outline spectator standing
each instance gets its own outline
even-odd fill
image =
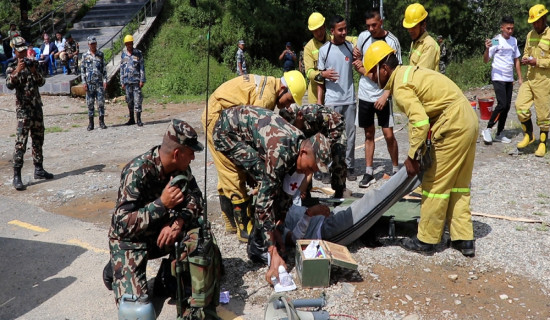
[[[396,56],[401,65],[401,50],[399,40],[390,32],[383,29],[383,21],[378,10],[372,10],[367,12],[365,16],[366,20],[367,30],[360,34],[354,52],[354,67],[361,75],[358,91],[359,100],[358,111],[358,126],[364,129],[365,137],[365,149],[366,171],[362,179],[359,183],[359,187],[366,188],[375,182],[373,164],[375,145],[374,137],[375,135],[374,116],[378,117],[378,124],[382,129],[392,163],[392,175],[399,170],[398,155],[398,145],[393,132],[394,121],[393,116],[393,107],[389,91],[379,88],[378,84],[372,81],[367,75],[362,63],[363,57],[370,45],[377,41],[384,41],[390,45],[396,52]]]
[[[16,61],[9,64],[6,73],[6,84],[9,90],[15,90],[16,98],[16,114],[18,123],[17,127],[15,149],[13,157],[14,169],[13,185],[15,189],[20,191],[25,189],[21,177],[21,170],[23,166],[25,152],[27,148],[27,144],[29,132],[32,140],[32,150],[33,162],[35,167],[34,174],[34,179],[53,179],[54,175],[44,170],[43,163],[44,123],[41,97],[39,91],[39,87],[43,86],[45,82],[44,78],[38,70],[38,63],[33,60],[29,60],[25,61],[27,54],[27,46],[25,41],[22,37],[16,36],[11,41],[11,45],[14,49],[16,56]]]
[[[44,43],[41,45],[40,50],[40,56],[38,60],[43,66],[44,70],[44,74],[48,74],[48,69],[53,61],[54,54],[55,55],[58,51],[58,49],[54,43],[50,42],[50,38],[48,34],[44,32],[43,37]]]
[[[89,123],[87,128],[88,132],[94,129],[94,117],[95,101],[97,100],[99,116],[99,124],[101,129],[106,129],[107,127],[104,122],[104,118],[105,112],[104,108],[105,98],[105,90],[107,86],[107,75],[103,52],[97,49],[97,41],[94,35],[87,38],[88,42],[89,50],[83,55],[81,69],[81,77],[86,93],[86,99],[88,110]]]
[[[343,17],[336,15],[331,19],[330,24],[332,39],[319,49],[319,59],[318,66],[320,76],[324,79],[324,86],[318,86],[317,103],[326,105],[331,107],[337,112],[344,116],[345,121],[347,141],[346,150],[347,179],[354,182],[357,178],[354,171],[355,134],[355,117],[356,113],[352,63],[353,59],[353,44],[346,40],[347,32],[347,23]]]
[[[190,164],[195,159],[195,152],[203,151],[203,145],[197,141],[197,135],[194,129],[184,121],[174,119],[168,127],[161,145],[155,147],[130,161],[122,170],[118,197],[109,233],[110,260],[104,268],[104,280],[108,288],[112,288],[116,302],[126,293],[141,296],[148,293],[146,270],[148,260],[159,258],[174,252],[174,243],[181,240],[188,230],[198,227],[198,219],[202,214],[202,194],[191,171]],[[185,187],[170,184],[171,179],[179,175],[188,179]]]
[[[128,105],[129,119],[124,125],[132,125],[136,123],[134,117],[134,110],[136,117],[138,126],[143,126],[141,118],[143,97],[142,92],[142,88],[146,81],[143,54],[139,49],[133,47],[133,35],[126,35],[124,39],[125,47],[122,52],[121,56],[120,79],[122,88],[126,93],[126,101]]]
[[[65,66],[67,70],[67,74],[71,74],[72,72],[70,68],[70,61],[72,58],[74,65],[75,71],[78,75],[79,68],[78,67],[79,45],[72,37],[72,36],[69,32],[65,37],[66,41],[65,46],[65,51],[60,55],[61,63]]]
[[[520,85],[523,83],[519,59],[521,55],[518,46],[516,38],[512,36],[514,29],[514,21],[512,17],[503,17],[501,21],[501,33],[491,40],[486,38],[485,43],[485,49],[483,57],[485,64],[491,59],[493,59],[492,63],[491,78],[497,102],[497,106],[493,111],[486,129],[481,132],[485,143],[492,143],[493,140],[508,144],[512,141],[502,133],[506,123],[507,116],[511,106],[514,78],[514,67],[518,76],[518,81]],[[492,138],[492,128],[498,120],[498,124],[495,139]]]
[[[427,32],[427,21],[428,13],[422,5],[418,3],[415,3],[408,6],[405,12],[405,16],[403,21],[403,25],[408,31],[412,39],[411,47],[409,55],[409,64],[415,66],[419,66],[433,70],[439,71],[440,51],[436,42]]]
[[[440,50],[440,54],[439,69],[440,73],[445,74],[446,74],[446,66],[449,61],[448,62],[449,57],[449,53],[447,49],[447,44],[445,40],[442,35],[438,35],[437,40]]]
[[[285,50],[280,54],[279,58],[283,63],[283,71],[285,72],[296,69],[295,68],[295,66],[297,58],[295,53],[292,49],[292,45],[291,42],[287,42]]]
[[[546,144],[550,127],[550,94],[548,90],[550,87],[550,51],[549,47],[550,39],[550,29],[547,25],[547,17],[548,11],[543,4],[537,4],[530,8],[528,22],[533,25],[533,30],[528,33],[523,55],[521,61],[522,64],[528,65],[528,69],[526,80],[520,87],[516,101],[516,111],[524,133],[523,140],[517,144],[517,148],[524,148],[534,142],[533,125],[531,119],[531,113],[530,108],[534,102],[537,118],[537,124],[540,129],[540,139],[538,148],[535,152],[535,156],[542,157],[546,154],[547,150]]]
[[[238,43],[238,49],[236,53],[236,61],[237,69],[236,67],[237,73],[237,75],[240,76],[246,74],[247,74],[247,67],[245,57],[245,44],[244,40],[239,40]]]
[[[17,26],[15,22],[10,22],[10,28],[8,31],[7,35],[10,41],[13,40],[14,37],[22,35],[21,34],[21,33],[18,29],[17,31]]]

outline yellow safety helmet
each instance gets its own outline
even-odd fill
[[[299,106],[301,106],[302,99],[305,93],[306,89],[306,82],[304,77],[301,72],[296,70],[292,70],[284,73],[284,78],[290,92],[293,97],[295,103]]]
[[[533,23],[540,19],[540,18],[548,13],[548,11],[543,4],[536,4],[530,8],[529,13],[528,23]]]
[[[132,35],[126,35],[124,38],[124,43],[133,42],[134,40]]]
[[[387,56],[392,53],[395,53],[395,50],[391,47],[384,41],[376,41],[370,45],[367,50],[363,57],[363,65],[367,73],[383,60]]]
[[[319,28],[324,25],[325,21],[325,18],[321,13],[315,12],[313,13],[312,13],[308,19],[308,29],[311,31],[313,31]]]
[[[428,12],[425,10],[424,6],[419,3],[415,3],[408,6],[405,12],[405,16],[403,22],[403,26],[408,29],[412,28],[422,21],[428,16]]]

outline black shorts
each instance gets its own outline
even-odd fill
[[[374,108],[374,102],[370,102],[359,100],[358,117],[358,126],[362,128],[367,128],[374,125],[374,115],[376,114],[378,121],[378,125],[383,128],[389,128],[394,126],[393,113],[391,100],[388,99],[387,103],[382,110],[378,110]]]

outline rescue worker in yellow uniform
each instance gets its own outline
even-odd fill
[[[417,237],[403,239],[401,246],[408,250],[430,255],[434,253],[434,247],[441,239],[447,222],[451,238],[451,246],[466,256],[475,256],[475,247],[470,208],[470,185],[474,163],[476,143],[479,129],[477,116],[467,99],[457,85],[441,73],[418,66],[400,66],[394,50],[386,42],[376,41],[368,49],[362,61],[367,75],[384,90],[389,90],[397,106],[405,113],[409,120],[409,145],[408,158],[403,162],[410,177],[422,171],[422,196],[421,213]]]
[[[548,11],[543,4],[537,4],[530,8],[528,22],[533,24],[533,30],[528,33],[523,56],[520,63],[528,65],[528,70],[526,79],[520,87],[516,101],[516,111],[524,133],[523,140],[517,144],[517,148],[524,148],[535,141],[530,108],[534,102],[537,119],[537,124],[540,129],[540,140],[538,148],[535,152],[535,156],[542,157],[545,155],[547,150],[546,143],[550,126],[550,29],[547,25],[547,17]]]
[[[430,36],[426,30],[428,13],[422,5],[418,3],[415,3],[408,6],[405,12],[405,16],[403,21],[403,25],[408,31],[412,39],[411,48],[409,55],[409,61],[410,65],[424,67],[432,70],[439,71],[440,49],[436,41]]]
[[[323,85],[324,81],[318,69],[319,52],[319,48],[325,44],[326,42],[331,40],[331,35],[327,34],[327,31],[325,27],[325,18],[321,13],[315,12],[310,15],[308,22],[308,29],[312,32],[313,38],[304,46],[304,64],[307,78],[309,79],[308,96],[308,103],[311,104],[317,103],[317,89],[319,84]],[[348,36],[347,36],[345,40],[355,45],[358,37]]]
[[[293,103],[300,105],[306,89],[306,83],[302,74],[296,70],[285,72],[282,78],[250,74],[239,76],[224,83],[213,92],[208,101],[208,109],[203,112],[201,120],[207,136],[207,142],[212,154],[213,160],[218,172],[218,188],[221,211],[225,222],[226,232],[236,232],[240,242],[247,242],[249,234],[253,226],[251,210],[251,201],[246,188],[246,172],[239,169],[221,153],[216,151],[213,144],[212,135],[215,123],[224,109],[242,105],[252,105],[274,110],[276,105],[279,109],[286,109]]]

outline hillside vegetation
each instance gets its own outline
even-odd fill
[[[313,11],[321,12],[327,19],[334,14],[346,15],[346,2],[348,6],[349,34],[356,35],[364,30],[364,12],[371,7],[370,1],[350,0],[345,1],[337,0],[318,1],[308,0],[231,0],[209,1],[167,0],[163,11],[162,24],[155,35],[145,44],[148,84],[145,88],[146,96],[171,100],[187,99],[191,96],[202,96],[206,94],[208,56],[210,56],[210,92],[225,81],[235,76],[235,60],[236,44],[239,39],[245,40],[247,49],[247,64],[251,73],[281,76],[282,72],[278,57],[287,41],[292,41],[297,53],[301,48],[301,44],[312,38],[307,26],[307,19]],[[536,2],[525,0],[492,0],[478,1],[444,0],[432,1],[422,1],[429,13],[428,29],[432,35],[442,34],[449,40],[453,53],[453,61],[448,67],[448,75],[463,89],[488,84],[490,64],[482,64],[483,40],[498,33],[500,20],[503,15],[510,15],[516,19],[516,35],[521,45],[531,27],[527,22],[528,8]],[[384,4],[385,28],[391,31],[400,39],[404,57],[408,55],[410,37],[401,24],[406,7],[414,1],[385,0]],[[210,55],[207,50],[209,23],[210,21]]]

